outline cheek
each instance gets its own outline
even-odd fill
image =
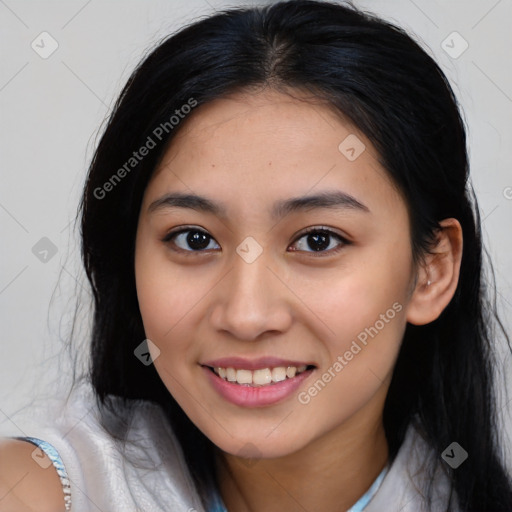
[[[354,387],[355,383],[370,377],[377,383],[392,370],[403,336],[406,324],[405,314],[411,262],[408,257],[408,247],[400,247],[398,242],[392,247],[382,247],[382,250],[358,254],[357,261],[346,259],[346,266],[338,272],[333,271],[321,278],[317,276],[310,279],[308,284],[304,284],[304,276],[298,276],[295,285],[301,289],[301,296],[307,297],[307,303],[316,316],[317,335],[327,350],[329,360],[323,360],[322,365],[329,369],[342,356],[343,373],[338,365],[336,374],[344,374],[345,385]]]
[[[389,289],[376,293],[374,285],[362,286],[361,279],[353,284],[345,281],[343,289],[337,296],[331,298],[336,307],[331,309],[325,316],[332,332],[325,342],[330,358],[329,367],[337,361],[343,365],[343,372],[347,378],[347,383],[355,383],[365,379],[373,373],[382,381],[392,368],[402,339],[405,326],[404,305],[398,290],[394,292]]]
[[[329,335],[321,338],[327,356],[323,361],[316,377],[298,397],[298,401],[310,411],[314,409],[318,421],[324,429],[333,428],[354,414],[372,399],[391,376],[400,347],[406,325],[403,287],[397,281],[381,286],[366,272],[360,274],[356,271],[348,278],[340,279],[338,286],[331,280],[332,291],[327,295],[324,310],[318,310],[318,316],[329,326]]]
[[[393,264],[381,258],[376,262],[368,258],[359,258],[357,263],[350,263],[338,270],[331,270],[322,274],[317,273],[306,276],[298,273],[293,281],[290,281],[290,287],[297,291],[299,296],[304,297],[307,305],[316,319],[316,323],[327,337],[341,340],[340,348],[344,348],[342,340],[355,337],[366,328],[374,325],[383,314],[387,326],[391,323],[386,320],[395,320],[398,310],[404,309],[407,296],[408,282],[405,262]],[[380,321],[377,327],[381,327]]]
[[[188,323],[192,315],[193,306],[200,300],[193,294],[187,294],[185,290],[176,294],[177,286],[165,287],[165,281],[160,280],[156,287],[147,283],[141,284],[139,293],[139,305],[146,336],[157,345],[163,357],[158,361],[161,365],[163,358],[171,366],[174,360],[184,362],[190,358],[193,348],[188,341],[190,337],[190,327]]]
[[[204,294],[204,290],[191,284],[190,274],[170,263],[162,249],[152,244],[144,244],[142,237],[138,242],[136,251],[135,266],[136,285],[138,301],[146,336],[157,345],[163,355],[169,352],[183,352],[186,348],[186,338],[180,331],[187,321],[187,317]]]
[[[152,341],[159,349],[158,356],[153,359],[154,366],[160,378],[167,389],[178,403],[186,410],[193,408],[194,403],[183,384],[189,382],[191,364],[197,361],[196,348],[189,342],[191,329],[189,323],[193,315],[194,306],[201,300],[193,290],[190,279],[184,277],[183,272],[171,271],[171,266],[167,263],[158,262],[158,258],[140,258],[137,263],[136,275],[138,300],[146,337]]]

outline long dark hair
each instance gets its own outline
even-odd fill
[[[108,404],[109,396],[152,401],[161,405],[178,437],[200,494],[214,471],[213,445],[189,420],[162,383],[153,366],[144,366],[134,355],[135,348],[145,339],[134,279],[134,243],[140,205],[147,184],[163,152],[179,128],[169,118],[184,105],[200,105],[239,90],[266,86],[281,90],[305,89],[351,120],[370,139],[378,151],[382,164],[403,194],[409,210],[414,261],[418,263],[428,252],[442,218],[458,218],[463,230],[464,247],[459,282],[454,297],[436,321],[424,326],[407,326],[384,409],[384,424],[391,460],[395,458],[408,427],[416,418],[431,447],[431,469],[442,464],[453,486],[445,510],[452,510],[455,497],[462,510],[512,510],[512,487],[504,467],[497,437],[493,350],[497,339],[493,326],[498,326],[510,345],[487,289],[495,279],[485,280],[478,205],[469,182],[465,129],[456,99],[445,75],[430,56],[404,30],[351,6],[306,0],[279,2],[269,7],[229,9],[190,25],[160,43],[133,72],[114,107],[92,161],[80,206],[83,260],[94,298],[90,375],[99,405]],[[454,471],[441,462],[441,452],[455,440],[470,454],[468,460]],[[149,136],[157,145],[143,158],[126,166],[135,151],[147,143]],[[166,128],[155,138],[155,127]],[[427,501],[432,489],[425,490]]]

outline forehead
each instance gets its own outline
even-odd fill
[[[322,189],[338,189],[354,196],[366,196],[368,202],[385,203],[387,207],[395,205],[401,198],[387,173],[378,162],[378,154],[371,142],[350,123],[324,103],[313,101],[297,93],[295,97],[275,91],[255,93],[240,92],[198,107],[184,121],[165,153],[146,190],[146,203],[162,193],[176,190],[214,197],[231,196],[232,200],[245,201],[246,208],[257,199],[260,204],[273,197],[295,197]]]

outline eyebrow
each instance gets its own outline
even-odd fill
[[[353,210],[368,213],[370,213],[370,209],[350,194],[340,191],[325,191],[314,195],[304,196],[278,201],[274,204],[271,213],[272,219],[277,220],[282,218],[292,213],[317,209]],[[200,212],[209,213],[221,217],[227,218],[227,210],[225,206],[205,197],[193,194],[188,194],[175,192],[166,194],[153,202],[149,206],[147,212],[152,213],[162,210],[176,208],[187,208]]]

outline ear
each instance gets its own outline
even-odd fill
[[[415,287],[407,307],[407,314],[406,318],[409,323],[416,325],[424,325],[437,319],[449,303],[453,296],[457,287],[462,256],[463,240],[461,224],[455,218],[449,218],[439,222],[440,226],[435,247],[431,250],[432,254],[426,254],[425,262],[418,271]]]

